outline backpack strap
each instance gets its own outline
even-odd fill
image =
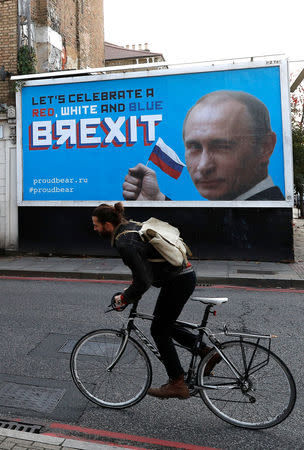
[[[120,236],[130,233],[138,233],[139,235],[139,231],[137,230],[127,230],[123,231],[116,236],[115,237],[115,241],[119,239]]]
[[[116,241],[121,236],[128,233],[139,233],[139,230],[125,230],[123,231],[117,235],[115,236],[114,240]],[[136,224],[140,226],[142,226],[142,224],[143,223],[132,220],[129,220],[130,223],[132,223]]]
[[[188,245],[183,241],[184,247],[185,245],[186,251],[188,256],[192,257],[193,255]]]
[[[120,233],[115,237],[115,241],[120,238],[120,236],[130,233],[136,233],[140,234],[138,230],[125,230]],[[162,262],[167,261],[163,258],[148,258],[146,259],[150,262]],[[149,242],[147,241],[146,241],[147,243]]]
[[[155,263],[160,262],[164,262],[167,261],[163,258],[153,258],[153,259],[151,258],[146,259],[150,262],[157,262]]]

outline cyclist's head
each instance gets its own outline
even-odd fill
[[[102,204],[93,210],[92,217],[93,224],[94,226],[94,230],[98,232],[101,236],[111,236],[115,228],[121,223],[125,221],[123,204],[121,202],[114,204],[114,206],[106,204]]]

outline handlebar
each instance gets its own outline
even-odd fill
[[[115,297],[122,294],[122,292],[118,292],[114,294],[111,299],[111,303],[108,306],[109,309],[104,310],[104,314],[115,311],[117,312],[121,312],[129,306],[131,306],[131,309],[130,314],[136,312],[139,301],[140,300],[135,301],[132,303],[128,303],[124,305],[121,306],[120,309],[117,309],[115,303]]]

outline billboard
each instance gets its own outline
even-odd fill
[[[233,65],[225,67],[194,67],[90,76],[27,81],[18,97],[18,148],[19,152],[18,205],[96,205],[102,202],[124,201],[126,206],[289,206],[293,205],[292,166],[287,67],[286,63],[271,64],[251,63],[246,65]]]

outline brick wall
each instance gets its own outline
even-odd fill
[[[31,0],[31,11],[32,21],[39,26],[47,26],[61,35],[64,47],[65,47],[67,60],[64,69],[73,69],[102,66],[104,62],[104,48],[103,44],[104,38],[103,0],[64,0],[64,8],[63,5],[63,0]],[[48,70],[54,70],[55,68],[50,66]]]
[[[31,18],[34,24],[48,26],[61,35],[67,52],[67,58],[66,69],[73,69],[91,67],[101,67],[104,63],[104,50],[103,46],[104,36],[103,5],[103,0],[92,0],[88,1],[80,0],[65,0],[63,5],[63,0],[31,0]],[[17,73],[18,27],[18,0],[0,0],[0,66],[4,66],[5,70],[13,74]],[[0,81],[0,103],[6,103],[10,105],[15,103],[15,95],[11,87],[12,83],[7,80],[5,81]]]
[[[104,59],[104,31],[103,8],[103,0],[65,0],[63,8],[62,5],[62,0],[48,0],[48,17],[47,24],[55,31],[61,35],[66,51],[67,61],[64,69],[73,69],[91,67],[99,67],[103,65]]]
[[[103,0],[92,0],[89,2],[85,2],[82,0],[80,1],[79,16],[79,45],[80,61],[79,68],[94,67],[99,67],[103,65],[104,59],[104,50],[103,46],[104,38],[103,4]],[[94,33],[91,32],[94,28]]]
[[[31,18],[33,22],[38,24],[41,25],[46,25],[48,16],[47,9],[47,0],[31,0]]]
[[[6,71],[16,74],[17,70],[17,57],[18,39],[17,16],[17,6],[18,0],[0,0],[0,66],[4,66]],[[9,81],[0,81],[0,103],[14,104],[15,100],[15,95],[11,93]]]
[[[76,4],[74,0],[65,0],[65,8],[62,8],[60,15],[61,21],[61,28],[63,41],[66,51],[67,61],[65,65],[65,69],[78,69],[78,60],[77,37],[77,33],[76,26],[77,28],[76,8]]]

